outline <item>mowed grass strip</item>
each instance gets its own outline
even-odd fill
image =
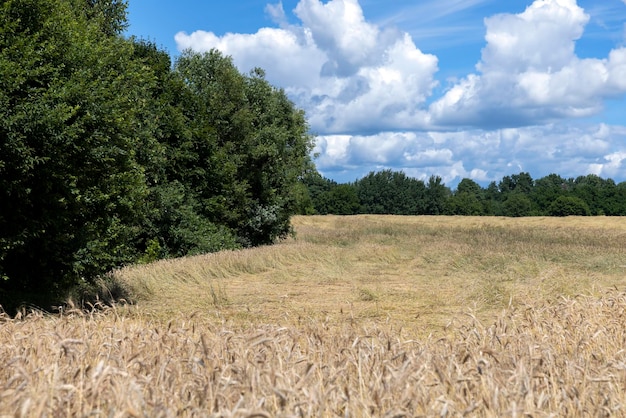
[[[166,261],[119,270],[115,275],[134,295],[136,304],[86,313],[72,309],[56,316],[35,312],[14,320],[0,314],[0,416],[274,417],[495,416],[626,416],[626,225],[619,218],[484,218],[368,216],[346,217],[295,217],[296,237],[274,246]]]
[[[626,223],[620,218],[601,217],[587,218],[496,218],[480,217],[314,216],[294,218],[296,237],[274,246],[157,262],[146,266],[132,267],[118,272],[118,276],[132,290],[143,309],[166,317],[177,312],[209,311],[227,320],[249,323],[276,323],[289,318],[330,318],[338,321],[371,318],[407,323],[426,334],[441,331],[453,315],[461,314],[470,309],[481,318],[488,318],[510,304],[551,301],[558,297],[600,292],[609,287],[622,288],[626,283]]]

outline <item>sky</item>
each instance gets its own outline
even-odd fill
[[[263,0],[129,0],[129,34],[153,41],[176,58],[185,49],[203,52],[215,48],[230,56],[242,74],[261,66],[270,84],[282,88],[298,108],[305,110],[311,131],[315,136],[315,163],[320,174],[339,182],[352,182],[375,170],[392,169],[425,181],[434,174],[452,187],[465,177],[484,185],[508,175],[527,172],[536,180],[554,172],[566,178],[590,174],[626,182],[626,0],[286,0],[275,2]]]

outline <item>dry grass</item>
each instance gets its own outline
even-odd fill
[[[117,274],[139,299],[136,305],[87,314],[72,310],[60,316],[47,316],[36,312],[19,319],[0,318],[0,416],[113,416],[318,417],[487,416],[626,416],[626,292],[626,224],[617,218],[521,219],[363,216],[295,218],[297,238],[272,247],[169,261],[123,270]]]
[[[560,296],[594,294],[607,288],[626,285],[626,223],[620,218],[601,217],[587,218],[528,218],[351,216],[295,217],[296,238],[275,246],[158,262],[147,266],[128,268],[119,274],[134,291],[145,311],[167,317],[181,311],[206,310],[234,322],[273,323],[291,317],[343,320],[346,315],[359,320],[369,318],[405,323],[409,321],[425,335],[442,330],[452,315],[461,314],[471,307],[482,320],[491,317],[509,304],[550,301]]]

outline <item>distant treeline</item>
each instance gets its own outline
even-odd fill
[[[616,183],[611,179],[604,179],[596,175],[587,175],[574,178],[566,178],[553,174],[535,180],[526,172],[503,177],[499,182],[491,182],[485,189],[469,178],[462,179],[456,189],[452,190],[443,183],[441,177],[433,176],[426,182],[392,170],[384,170],[372,173],[352,183],[339,184],[312,171],[302,179],[308,190],[310,199],[302,207],[302,214],[336,214],[341,215],[362,214],[507,216],[511,217],[532,216],[591,216],[595,215],[626,216],[626,182]]]

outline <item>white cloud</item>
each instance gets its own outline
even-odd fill
[[[323,74],[331,76],[337,75],[346,77],[353,75],[362,67],[374,64],[380,58],[379,54],[371,54],[379,47],[379,31],[377,27],[365,21],[362,10],[357,0],[335,0],[324,4],[317,0],[300,0],[294,12],[301,20],[305,27],[309,29],[317,46],[326,53],[329,59],[321,69]]]
[[[295,11],[303,26],[284,25],[282,6],[274,5],[267,11],[281,23],[282,29],[264,28],[253,34],[229,34],[219,37],[210,32],[198,31],[191,34],[178,33],[175,38],[179,49],[191,48],[198,51],[207,51],[216,48],[231,56],[238,67],[245,72],[256,66],[265,68],[269,81],[282,86],[306,111],[313,130],[320,133],[358,132],[385,129],[422,128],[428,124],[428,115],[424,105],[437,83],[434,76],[437,71],[437,59],[434,55],[424,54],[416,46],[409,35],[392,29],[383,29],[366,21],[358,0],[332,0],[326,3],[316,0],[300,0]]]
[[[380,27],[366,20],[358,0],[300,0],[294,11],[302,25],[288,25],[281,3],[267,6],[266,11],[282,28],[263,28],[252,34],[227,34],[221,37],[209,32],[179,33],[175,37],[179,47],[205,51],[215,47],[231,56],[244,73],[256,66],[264,68],[270,82],[284,87],[287,92],[307,113],[313,131],[322,134],[371,132],[381,130],[422,130],[458,127],[496,128],[525,126],[593,115],[602,110],[604,99],[626,93],[626,48],[615,49],[605,58],[578,58],[575,52],[576,41],[581,37],[590,18],[575,0],[536,0],[520,14],[498,14],[486,19],[486,44],[477,67],[479,73],[464,77],[428,106],[428,102],[437,84],[438,58],[420,51],[408,33]],[[456,6],[464,8],[477,4],[481,0],[464,0]]]
[[[470,74],[450,88],[443,97],[432,104],[430,108],[434,123],[441,126],[453,125],[487,127],[533,125],[567,118],[589,116],[597,113],[603,108],[603,99],[626,93],[626,48],[614,49],[606,59],[581,59],[575,55],[575,43],[582,35],[589,16],[577,4],[575,0],[536,0],[523,13],[496,15],[485,20],[487,44],[482,52],[482,60],[476,65],[481,74]]]
[[[318,88],[313,90],[313,94],[302,98],[313,128],[325,132],[347,132],[410,128],[427,126],[428,113],[421,108],[435,85],[433,75],[436,70],[436,58],[422,53],[417,49],[408,36],[405,35],[389,46],[380,57],[381,64],[361,67],[352,77],[325,77]]]
[[[623,172],[626,167],[626,128],[602,124],[585,127],[575,127],[563,124],[551,124],[543,126],[489,130],[475,130],[455,132],[386,132],[368,136],[321,136],[316,150],[321,156],[316,162],[319,170],[327,176],[347,167],[360,167],[361,175],[384,168],[392,168],[403,171],[416,178],[426,179],[432,174],[441,176],[447,184],[455,184],[465,176],[479,182],[498,181],[504,176],[528,170],[536,179],[554,172],[567,178],[591,173],[611,177]]]
[[[459,77],[440,97],[431,97],[437,86],[438,57],[422,52],[408,33],[367,21],[357,0],[300,0],[294,12],[300,23],[290,24],[281,3],[267,6],[266,12],[279,27],[259,29],[256,33],[216,35],[210,32],[178,33],[176,39],[179,49],[190,48],[201,52],[216,48],[231,56],[240,70],[246,72],[257,66],[264,68],[270,83],[283,87],[297,105],[305,110],[313,132],[319,135],[315,151],[320,154],[315,163],[323,174],[346,173],[349,182],[373,169],[393,168],[425,180],[433,173],[452,183],[466,177],[482,182],[497,180],[519,170],[530,171],[535,177],[555,173],[565,176],[585,174],[622,175],[626,167],[626,133],[614,126],[598,124],[591,127],[572,127],[570,120],[600,113],[606,99],[623,96],[626,91],[626,48],[614,48],[605,57],[581,58],[576,54],[576,43],[583,35],[590,16],[573,0],[536,0],[521,13],[495,15],[485,19],[485,44],[475,73]],[[462,9],[478,4],[483,0],[442,0],[441,4],[456,5]],[[402,17],[394,16],[391,21],[402,21]]]
[[[482,53],[482,61],[477,67],[484,72],[509,72],[518,73],[529,70],[538,71],[547,71],[551,69],[559,69],[571,62],[574,57],[575,41],[581,37],[585,26],[589,20],[589,16],[577,5],[575,0],[536,0],[521,14],[501,14],[486,19],[485,23],[487,30],[485,37],[487,44]]]
[[[592,173],[602,177],[614,178],[622,173],[626,170],[626,151],[618,151],[605,155],[602,163],[591,164],[589,171]]]
[[[288,20],[281,2],[280,2],[276,4],[267,4],[265,8],[266,14],[277,24],[281,27],[288,27]]]
[[[323,166],[328,170],[336,170],[346,166],[349,163],[348,158],[349,157],[348,150],[350,143],[350,136],[346,135],[330,135],[317,137],[315,146],[313,153],[318,156],[317,161],[316,160],[318,166]]]
[[[291,86],[295,89],[310,89],[319,84],[319,68],[326,59],[324,54],[315,45],[310,33],[305,30],[298,32],[293,30],[270,28],[262,28],[255,35],[229,33],[220,38],[212,33],[199,30],[189,34],[182,32],[176,34],[175,39],[180,50],[190,48],[199,52],[205,52],[215,48],[232,57],[241,71],[246,72],[256,67],[261,67],[267,71],[268,80],[276,85]]]

